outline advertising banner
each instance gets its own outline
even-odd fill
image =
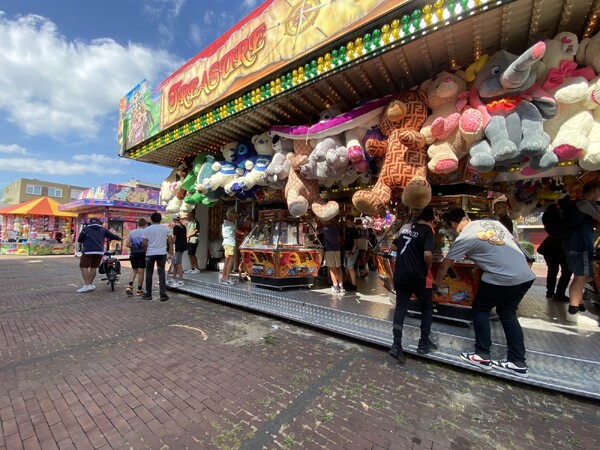
[[[122,155],[125,150],[132,147],[156,134],[161,130],[160,123],[160,91],[155,91],[145,78],[120,101],[119,110],[118,138],[119,154]]]
[[[225,97],[246,89],[252,84],[275,72],[292,61],[355,29],[405,2],[405,0],[355,0],[351,1],[319,0],[271,0],[264,3],[220,38],[160,84],[160,116],[162,129],[172,125]]]

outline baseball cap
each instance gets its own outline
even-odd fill
[[[172,215],[172,219],[175,220],[180,220],[181,217],[179,213],[175,213],[173,214]]]
[[[100,219],[96,218],[97,217],[93,217],[89,219],[89,224],[101,224],[101,223]]]
[[[505,195],[501,195],[501,196],[495,199],[492,203],[492,208],[498,203],[507,203],[508,201],[507,197]]]

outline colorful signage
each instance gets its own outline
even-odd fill
[[[79,195],[78,200],[86,199],[103,200],[132,203],[141,203],[149,205],[159,205],[159,191],[150,189],[138,188],[134,188],[129,186],[125,186],[112,184],[104,184],[84,191]]]
[[[307,52],[314,50],[328,42],[351,31],[396,7],[405,1],[364,0],[342,1],[308,0],[291,1],[285,0],[272,0],[264,3],[210,46],[161,83],[160,111],[161,129],[166,128],[220,100],[241,90],[283,67]]]
[[[145,79],[120,100],[119,111],[118,140],[119,150],[119,154],[123,154],[126,149],[134,146],[156,134],[161,130],[160,123],[160,91],[155,91]]]

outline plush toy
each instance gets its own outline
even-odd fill
[[[310,139],[316,153],[312,159],[316,162],[324,162],[325,152],[320,152],[324,147],[328,149],[333,147],[330,140],[327,144],[319,145],[327,138],[337,136],[336,141],[338,148],[344,147],[347,151],[348,163],[352,163],[359,172],[366,171],[368,164],[361,143],[362,137],[368,128],[379,122],[381,114],[386,106],[393,100],[394,96],[387,96],[382,98],[368,102],[346,113],[340,114],[338,109],[332,108],[321,113],[319,122],[312,125],[290,127],[286,126],[276,126],[271,129],[272,132],[290,139]],[[343,177],[345,170],[338,166],[329,169]],[[318,171],[316,167],[311,166],[304,172],[314,174]],[[330,160],[334,159],[331,153]]]
[[[251,141],[244,141],[238,143],[231,158],[233,163],[235,164],[235,174],[233,178],[223,186],[226,194],[231,196],[234,195],[241,194],[241,198],[246,198],[246,196],[240,192],[244,189],[236,182],[239,178],[248,174],[253,167],[256,155],[256,151]]]
[[[237,180],[238,185],[246,192],[255,186],[267,186],[268,184],[263,175],[267,169],[271,162],[275,151],[268,132],[265,132],[259,135],[255,135],[252,139],[252,142],[257,154],[253,162],[250,162],[251,166],[247,163],[246,168],[249,169],[249,172]]]
[[[288,153],[287,157],[290,161],[292,170],[290,170],[285,188],[285,194],[290,214],[295,217],[303,217],[310,207],[317,218],[324,221],[329,220],[339,214],[339,205],[334,201],[324,202],[319,195],[319,186],[317,180],[309,180],[301,176],[299,170],[300,165],[305,164],[312,150],[310,144],[304,139],[297,139],[293,141],[294,153]],[[275,135],[278,131],[271,129],[270,134]]]
[[[285,186],[289,172],[291,168],[291,163],[287,156],[289,153],[293,152],[293,144],[291,140],[275,135],[272,138],[272,144],[274,151],[274,155],[271,162],[263,174],[263,181],[265,186],[274,189],[283,189]]]
[[[419,132],[425,121],[428,113],[425,92],[417,90],[400,93],[392,103],[386,108],[381,126],[381,130],[387,138],[387,142],[369,139],[366,144],[367,152],[374,156],[385,157],[376,185],[370,190],[360,190],[355,193],[352,200],[355,206],[361,213],[373,215],[386,208],[391,198],[392,192],[398,193],[402,192],[402,200],[405,205],[411,208],[424,208],[431,199],[431,188],[425,179],[427,158],[425,148],[425,137]]]
[[[192,205],[202,204],[208,206],[213,206],[224,194],[223,187],[209,192],[203,193],[199,190],[203,189],[201,186],[202,180],[209,178],[216,173],[213,169],[215,159],[213,155],[207,154],[204,162],[196,171],[196,182],[194,186],[194,192],[190,195],[184,198],[184,203]]]
[[[592,126],[588,135],[588,147],[579,160],[579,165],[586,170],[600,170],[600,77],[597,77],[590,82],[590,86],[583,106],[590,111],[593,119]]]
[[[190,169],[187,164],[183,163],[177,167],[177,175],[180,180],[177,185],[177,189],[174,197],[170,200],[165,209],[168,212],[172,214],[179,212],[182,206],[186,191],[186,190],[180,186],[187,175]]]
[[[542,119],[552,117],[556,111],[556,106],[553,100],[542,92],[525,93],[535,82],[537,73],[533,68],[545,53],[545,46],[544,42],[539,42],[519,56],[501,50],[493,55],[477,75],[473,84],[473,89],[469,98],[476,109],[483,104],[489,115],[489,121],[483,130],[486,138],[476,142],[470,148],[470,164],[479,172],[491,171],[497,163],[524,157],[532,158],[545,153],[550,141],[549,137],[543,130]]]
[[[319,141],[311,141],[311,145],[316,145],[309,156],[307,163],[300,166],[300,171],[303,176],[308,179],[316,179],[322,182],[327,180],[338,181],[345,175],[348,164],[348,155],[347,150],[342,143],[342,139],[338,136],[332,136]]]
[[[427,119],[420,132],[426,137],[426,141],[429,146],[427,151],[429,159],[428,166],[429,170],[434,173],[445,174],[453,172],[458,169],[458,161],[468,153],[467,142],[459,126],[463,112],[467,110],[466,115],[481,116],[480,112],[472,108],[467,108],[469,93],[465,79],[466,75],[463,71],[452,73],[444,71],[421,84],[420,89],[426,93],[428,104],[432,112]],[[475,126],[483,127],[483,117],[470,119],[475,121]],[[463,124],[467,124],[466,116],[462,120]]]
[[[557,34],[554,38],[544,41],[546,48],[544,55],[541,60],[537,65],[537,80],[541,83],[545,82],[551,69],[558,68],[563,61],[575,61],[575,57],[578,50],[578,38],[574,33],[568,32],[562,32]]]
[[[239,144],[238,142],[230,142],[221,149],[221,151],[224,161],[215,161],[212,167],[213,175],[208,178],[206,178],[196,185],[196,190],[206,195],[208,192],[217,190],[219,187],[223,187],[234,180],[238,175],[236,170],[236,166],[233,161],[234,156]]]
[[[160,198],[160,204],[164,206],[174,197],[179,186],[178,181],[177,170],[175,167],[171,172],[163,181],[161,185],[159,200]]]
[[[600,75],[600,32],[599,32],[591,38],[586,38],[582,40],[577,50],[576,56],[576,60],[580,65],[592,67],[596,74]]]

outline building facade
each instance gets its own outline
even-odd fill
[[[49,182],[36,179],[21,178],[8,185],[2,192],[2,198],[0,202],[7,205],[20,203],[36,199],[40,197],[51,197],[59,203],[63,204],[77,199],[81,193],[90,188],[87,187],[77,186]]]

